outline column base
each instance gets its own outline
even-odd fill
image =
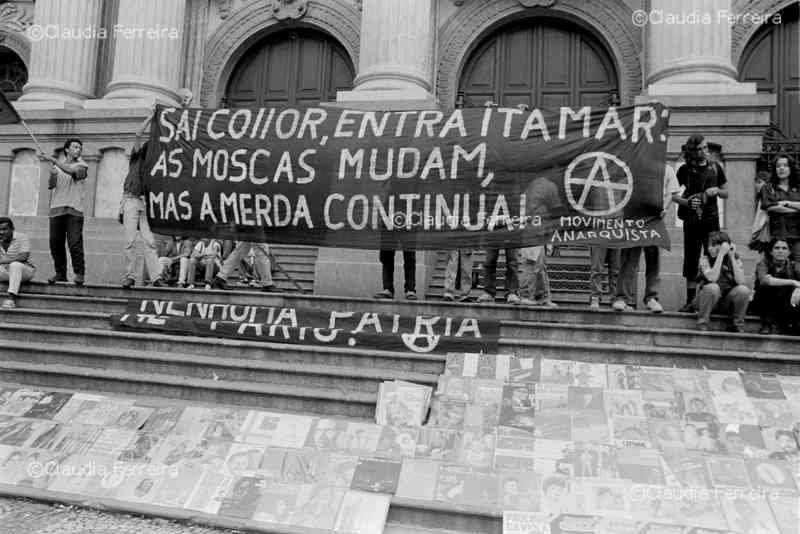
[[[435,96],[421,88],[417,89],[367,90],[338,91],[336,102],[328,104],[337,107],[346,107],[352,109],[379,110],[412,110],[435,109],[439,108],[438,102]]]
[[[707,83],[657,83],[649,85],[645,94],[641,98],[648,96],[660,96],[693,95],[697,96],[708,95],[756,95],[756,84],[752,83],[730,82],[732,83],[714,82]]]
[[[76,103],[69,102],[62,100],[32,100],[24,101],[20,98],[14,102],[14,107],[19,111],[44,110],[75,109],[80,109],[82,104],[80,102]]]
[[[360,297],[371,297],[382,289],[382,270],[377,250],[334,248],[321,247],[319,251],[315,269],[314,294],[322,295]],[[417,294],[420,299],[425,297],[435,262],[435,253],[428,251],[416,251],[416,279]],[[396,297],[401,297],[403,288],[403,257],[399,251],[395,256],[395,271],[394,284]]]
[[[85,101],[83,107],[86,109],[148,109],[156,103],[156,99],[151,97],[152,98],[134,98],[94,99]]]
[[[20,109],[56,109],[77,108],[82,107],[84,100],[93,96],[82,92],[78,88],[64,83],[45,81],[37,81],[36,85],[28,84],[23,88],[23,94],[16,102]],[[21,107],[20,105],[27,106],[32,103],[34,105],[30,107]]]
[[[137,80],[116,80],[111,82],[108,87],[108,91],[103,97],[104,100],[125,100],[129,101],[133,100],[138,101],[145,100],[152,101],[171,106],[178,106],[180,101],[180,97],[175,91]]]

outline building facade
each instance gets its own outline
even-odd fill
[[[121,230],[109,223],[116,217],[132,136],[152,102],[177,103],[180,88],[189,88],[202,107],[300,105],[324,102],[350,107],[381,109],[448,109],[456,105],[479,106],[489,99],[503,105],[555,106],[624,105],[656,99],[670,106],[669,160],[678,160],[680,145],[695,131],[722,145],[731,194],[723,209],[723,226],[743,245],[749,236],[753,210],[753,181],[768,126],[778,145],[796,149],[800,130],[800,97],[798,7],[797,0],[172,0],[19,0],[0,4],[0,88],[11,98],[46,150],[55,150],[68,135],[83,138],[85,157],[90,164],[87,233],[90,282],[116,282],[121,270]],[[35,146],[21,124],[0,129],[0,212],[22,219],[33,236],[46,236],[47,169],[35,156]],[[369,294],[377,288],[380,275],[376,252],[319,249],[315,265],[315,290],[326,294]],[[667,304],[679,305],[681,233],[672,214],[668,219],[674,245],[664,264]],[[420,254],[419,286],[431,276],[432,254]],[[51,267],[43,237],[36,255],[44,275]]]

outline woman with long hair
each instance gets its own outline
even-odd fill
[[[692,134],[682,148],[685,164],[678,169],[677,174],[678,183],[685,188],[682,194],[673,194],[672,199],[678,206],[678,217],[683,220],[684,245],[683,275],[686,280],[687,301],[679,311],[688,312],[692,311],[692,305],[697,289],[696,278],[701,252],[707,250],[708,234],[720,230],[719,213],[717,205],[717,198],[728,198],[728,192],[726,188],[727,179],[721,166],[716,162],[709,159],[708,144],[702,135]]]
[[[800,179],[794,159],[785,153],[780,153],[775,156],[772,165],[770,183],[763,187],[761,191],[762,207],[768,211],[770,236],[784,238],[789,245],[792,260],[796,262],[800,261]]]
[[[800,289],[800,265],[789,258],[790,247],[786,239],[774,236],[768,244],[764,252],[764,257],[758,264],[756,270],[755,290],[753,306],[762,319],[761,334],[771,334],[776,332],[781,334],[788,333],[800,319],[800,309],[791,306],[791,298],[794,291]]]

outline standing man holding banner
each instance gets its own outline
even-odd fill
[[[89,165],[81,158],[83,144],[78,138],[70,138],[63,144],[63,156],[59,159],[40,153],[40,159],[51,162],[52,166],[50,173],[49,187],[51,191],[50,202],[50,248],[54,263],[55,275],[49,279],[47,283],[66,282],[67,259],[64,243],[68,243],[73,270],[75,274],[74,283],[79,286],[83,285],[85,280],[85,272],[83,238],[82,234],[84,222],[85,198],[85,182]]]
[[[379,258],[382,266],[382,280],[383,290],[374,296],[375,298],[384,299],[394,299],[394,268],[395,250],[386,250],[382,249],[379,254]],[[413,250],[403,250],[404,294],[405,298],[409,300],[417,300],[415,275],[416,263],[416,252]]]
[[[148,142],[141,144],[141,138],[151,121],[155,110],[151,110],[135,134],[135,139],[129,162],[129,171],[126,177],[123,188],[123,197],[120,208],[120,217],[125,229],[125,245],[126,269],[122,288],[129,288],[135,285],[135,276],[136,254],[135,249],[137,233],[141,236],[144,246],[144,258],[154,287],[159,287],[163,285],[161,274],[163,269],[158,254],[155,238],[149,226],[146,215],[142,185],[142,166],[146,157]]]
[[[645,286],[644,303],[646,308],[654,313],[663,313],[663,308],[658,299],[660,283],[660,247],[656,245],[641,247],[632,247],[621,250],[621,263],[615,300],[612,306],[614,310],[621,311],[636,309],[637,287],[637,281],[640,257],[644,252],[645,268]],[[666,164],[665,169],[663,187],[663,209],[660,216],[663,219],[672,202],[673,196],[681,194],[675,171],[672,166]]]

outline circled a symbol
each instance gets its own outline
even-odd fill
[[[630,200],[633,190],[633,179],[630,169],[622,160],[611,154],[599,151],[581,154],[572,161],[565,171],[564,182],[567,200],[574,209],[585,215],[599,217],[613,214],[623,209]],[[590,170],[585,178],[573,175],[578,165],[587,160],[593,160]],[[590,196],[596,188],[601,195],[605,194],[606,202],[601,202],[602,207],[595,206],[596,195]],[[618,200],[617,190],[622,192],[622,198]],[[576,198],[574,188],[581,191]],[[613,170],[615,166],[620,170]]]

